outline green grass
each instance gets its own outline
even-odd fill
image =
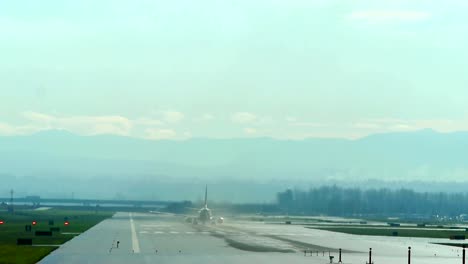
[[[0,244],[0,263],[5,264],[30,263],[35,263],[46,256],[52,251],[58,247],[38,247],[22,246],[18,246],[9,244],[3,245],[5,244]]]
[[[302,224],[302,223],[299,225],[308,226],[309,226],[313,228],[317,227],[321,228],[322,227],[326,228],[331,227],[336,227],[357,228],[392,228],[390,225],[384,225],[386,224],[378,225],[374,225],[370,226],[366,224],[348,224],[344,225],[339,223],[337,224],[319,223],[321,224],[313,223],[306,223]],[[415,225],[404,225],[397,227],[393,227],[393,228],[398,229],[412,229],[416,228],[421,229],[449,229],[454,230],[465,231],[464,227],[451,226],[445,225],[446,226],[438,225],[434,225],[418,226],[414,224]]]
[[[359,228],[353,227],[308,227],[308,228],[324,230],[342,233],[353,234],[357,235],[380,236],[393,236],[393,232],[398,232],[398,236],[403,237],[413,237],[436,238],[449,238],[454,235],[464,235],[468,237],[468,232],[461,230],[447,231],[449,230],[437,230],[423,229],[419,230],[404,228],[388,228],[384,229],[380,228],[375,228],[368,226],[364,226]]]
[[[64,234],[61,233],[81,233],[87,230],[103,220],[112,216],[113,213],[109,212],[81,211],[63,210],[52,209],[45,211],[19,210],[12,214],[5,212],[0,212],[0,220],[5,222],[0,228],[0,263],[23,263],[27,264],[31,263],[35,263],[57,248],[53,246],[16,246],[17,238],[31,238],[34,245],[60,245],[73,238],[76,235]],[[60,232],[54,232],[52,237],[35,237],[35,231],[49,231],[51,227],[56,227],[60,228]],[[25,225],[31,225],[32,221],[37,221],[31,232],[25,232]],[[66,217],[70,224],[66,227],[64,224]],[[55,225],[49,225],[49,220],[53,220]]]

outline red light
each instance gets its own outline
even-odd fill
[[[66,226],[70,225],[69,224],[69,222],[67,221],[63,224]]]
[[[32,221],[32,225],[36,225],[38,223],[36,221]]]
[[[4,223],[4,221],[0,221],[0,225],[3,225]]]

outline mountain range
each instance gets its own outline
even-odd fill
[[[3,180],[4,192],[12,186],[27,193],[47,193],[51,195],[63,195],[73,192],[101,197],[141,197],[151,199],[176,199],[176,194],[182,199],[194,199],[198,188],[206,183],[219,186],[220,200],[233,198],[227,194],[237,193],[231,187],[250,191],[234,200],[274,200],[274,192],[288,186],[301,187],[336,182],[463,182],[468,180],[468,132],[440,133],[427,129],[421,131],[377,134],[355,140],[341,139],[313,138],[304,140],[280,140],[269,138],[207,139],[193,139],[182,141],[157,141],[110,135],[80,136],[65,131],[53,130],[26,136],[0,136],[0,176]]]

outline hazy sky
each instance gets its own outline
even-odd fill
[[[352,138],[378,132],[414,130],[428,127],[441,131],[468,130],[468,2],[464,0],[351,1],[341,0],[205,0],[197,1],[49,0],[35,1],[0,1],[0,135],[27,134],[46,129],[64,129],[83,135],[107,133],[157,139],[181,139],[193,137],[229,137],[264,136],[295,139],[315,136]]]

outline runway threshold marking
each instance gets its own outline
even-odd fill
[[[132,244],[133,253],[140,253],[140,248],[138,238],[136,232],[134,223],[132,215],[132,213],[129,213],[130,223],[131,230]]]

